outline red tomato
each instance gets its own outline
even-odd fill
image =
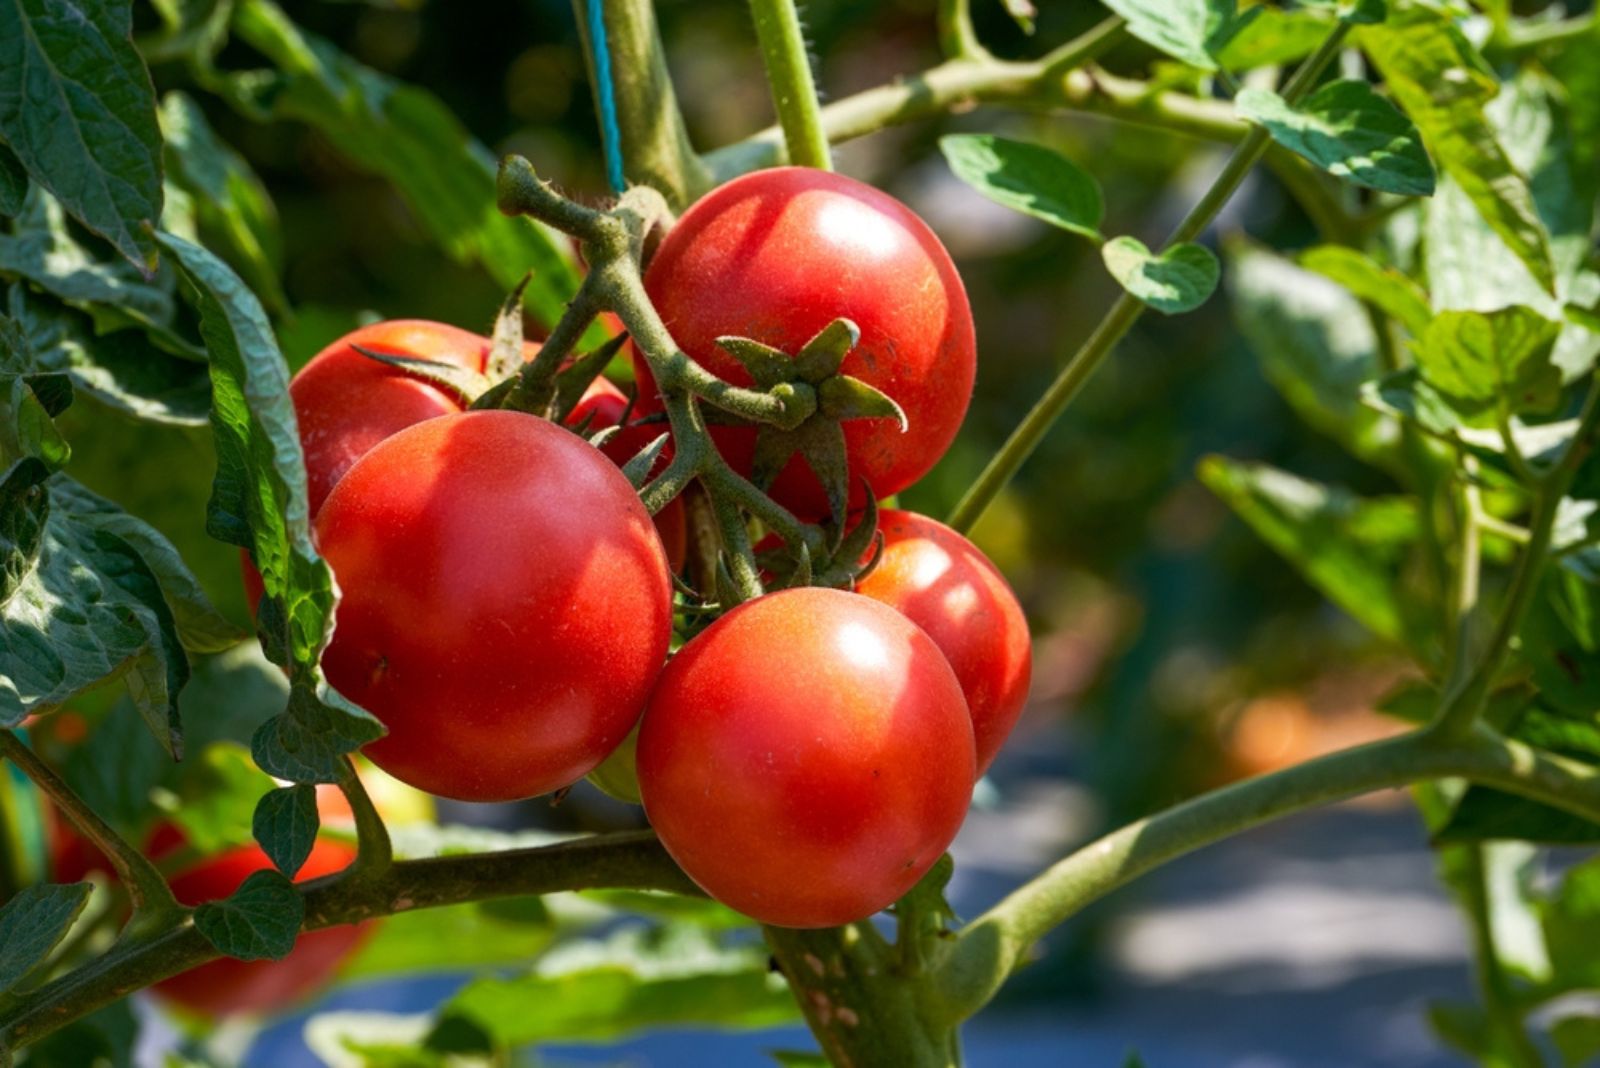
[[[427,421],[392,436],[361,459],[331,493],[316,521],[316,540],[344,592],[323,664],[334,687],[383,721],[391,733],[365,749],[372,761],[407,784],[441,796],[473,801],[508,800],[546,793],[581,778],[621,742],[636,722],[664,660],[670,635],[672,589],[662,545],[637,497],[615,466],[576,436],[532,415],[480,410]]]
[[[758,598],[729,612],[683,648],[663,672],[639,731],[637,769],[645,811],[669,853],[710,896],[762,922],[791,927],[822,927],[860,920],[889,905],[911,888],[948,847],[964,819],[976,776],[972,727],[958,680],[932,640],[898,613],[868,598],[831,589],[797,588]]]
[[[975,338],[970,309],[960,277],[938,238],[914,213],[889,195],[845,176],[809,168],[786,167],[755,172],[722,185],[690,208],[663,241],[646,271],[645,287],[677,343],[707,369],[733,383],[752,381],[741,365],[714,344],[719,335],[746,336],[792,354],[834,318],[850,318],[861,329],[861,341],[840,368],[895,398],[909,418],[909,430],[903,434],[893,419],[853,420],[845,424],[854,509],[864,503],[859,479],[865,478],[879,498],[897,493],[925,474],[951,445],[969,403],[975,372]],[[799,457],[778,475],[771,495],[808,520],[826,515],[827,505],[821,485]],[[755,430],[720,426],[712,432],[726,459],[744,474],[751,470]],[[661,409],[647,364],[634,353],[643,414]]]
[[[322,986],[374,928],[370,924],[330,927],[302,934],[290,954],[280,961],[216,960],[162,981],[153,988],[163,997],[190,1010],[214,1016],[245,1012],[262,1013],[286,1007]],[[180,904],[194,906],[230,896],[251,874],[274,867],[264,851],[252,843],[207,859],[169,879],[171,887]],[[356,859],[355,846],[344,842],[319,838],[294,881],[303,882],[342,871]],[[350,810],[338,788],[324,785],[317,790],[319,811],[331,823]],[[155,860],[183,843],[182,835],[168,824],[155,831],[145,849]]]
[[[924,630],[944,653],[962,686],[973,721],[979,773],[985,772],[1014,726],[1026,698],[1031,675],[1031,644],[1025,616],[1008,584],[991,562],[967,538],[932,518],[901,510],[884,510],[879,519],[885,545],[878,566],[857,585],[857,592],[893,607]]]
[[[593,432],[619,425],[627,409],[627,396],[605,377],[596,377],[567,417],[567,425],[581,427],[588,419],[588,431]],[[687,523],[681,498],[675,498],[653,518],[672,570],[680,571],[685,563],[687,552]],[[668,429],[666,425],[652,425],[625,428],[604,445],[601,450],[620,467],[624,465]]]
[[[488,338],[445,324],[420,320],[393,320],[361,327],[326,347],[295,375],[290,387],[305,457],[310,513],[315,516],[329,492],[351,466],[372,447],[398,431],[423,420],[462,411],[455,394],[404,372],[370,359],[355,350],[356,345],[378,352],[447,363],[478,372],[484,371],[491,343]],[[540,346],[532,342],[525,344],[525,358],[531,358]]]

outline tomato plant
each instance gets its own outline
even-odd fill
[[[1185,1061],[1380,1062],[1375,1025],[1307,1037],[1252,1026],[1248,1049],[1144,1013],[1150,1037],[1079,1033],[1123,1026],[1136,993],[1186,967],[1214,992],[1240,971],[1225,918],[1149,952],[1101,952],[1135,924],[1103,923],[1128,883],[1260,825],[1372,793],[1416,809],[1372,817],[1438,876],[1457,993],[1426,1007],[1436,1040],[1487,1066],[1582,1065],[1600,1054],[1592,1008],[1600,843],[1600,253],[1599,19],[1590,0],[1100,0],[1094,5],[942,0],[896,5],[657,5],[651,0],[575,0],[571,21],[542,5],[332,4],[29,0],[0,7],[0,844],[0,1064],[34,1068],[131,1063],[491,1064],[670,1027],[760,1029],[804,1021],[815,1049],[780,1052],[784,1063],[943,1068],[1012,1057],[999,995],[1022,965],[1052,999],[1139,966],[1118,1007],[1045,1027],[1052,1064],[1115,1044]],[[1259,858],[1296,842],[1296,870],[1358,840],[1335,821],[1196,859],[1262,930],[1262,959],[1297,968],[1258,902],[1291,892]],[[303,1050],[250,1044],[256,1028],[332,982],[392,981],[410,1013],[309,1010]],[[364,761],[461,805],[404,819]],[[1365,901],[1385,887],[1350,863],[1324,897]],[[1143,917],[1195,924],[1158,880]],[[1366,923],[1338,940],[1360,984]]]

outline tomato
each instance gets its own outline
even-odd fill
[[[879,498],[897,493],[925,474],[951,445],[969,403],[975,372],[975,337],[970,309],[960,277],[939,239],[912,211],[885,193],[842,175],[806,168],[785,167],[755,172],[722,185],[692,206],[665,237],[646,271],[645,287],[677,344],[711,372],[738,385],[752,382],[744,367],[714,344],[719,335],[746,336],[791,354],[836,317],[850,318],[861,330],[860,342],[840,368],[888,394],[902,406],[910,425],[903,434],[893,419],[854,419],[845,424],[853,509],[864,503],[859,479],[864,478]],[[816,519],[828,513],[822,486],[798,456],[778,475],[770,494],[805,519]],[[751,470],[755,437],[753,428],[716,427],[712,433],[725,458],[743,474]],[[635,352],[641,414],[662,409],[646,362]]]
[[[636,766],[646,814],[672,857],[710,896],[764,923],[795,927],[830,926],[862,919],[894,902],[914,885],[947,848],[963,821],[976,777],[973,731],[958,680],[933,640],[896,611],[866,597],[830,589],[796,587],[737,606],[685,646],[664,671],[640,727]]]
[[[576,428],[586,425],[590,433],[620,424],[628,408],[627,395],[604,377],[596,377],[569,414],[566,423]],[[685,563],[687,552],[687,522],[681,498],[675,498],[653,518],[673,572],[680,571]],[[601,450],[620,467],[624,465],[669,428],[665,425],[627,426],[602,446]]]
[[[537,417],[510,411],[475,411],[429,420],[393,435],[357,462],[330,494],[316,522],[315,537],[343,592],[323,666],[332,685],[385,723],[390,733],[364,750],[373,762],[408,784],[441,796],[474,801],[508,800],[546,793],[583,777],[621,742],[636,722],[664,660],[670,635],[672,588],[662,545],[636,495],[615,466],[578,437]]]
[[[332,488],[364,453],[396,432],[421,421],[463,410],[456,394],[395,368],[375,361],[355,350],[357,345],[373,351],[451,364],[475,372],[484,372],[491,343],[488,338],[446,324],[420,320],[392,320],[369,325],[345,335],[321,351],[294,376],[290,388],[305,457],[310,513],[315,516]],[[528,342],[524,358],[531,358],[540,346]]]
[[[994,565],[965,537],[936,520],[907,511],[885,510],[879,515],[884,547],[878,566],[857,584],[857,592],[892,606],[925,631],[941,649],[960,682],[973,718],[979,774],[987,769],[1014,726],[1025,701],[1031,676],[1031,644],[1026,619],[1011,589]]]
[[[289,1006],[323,985],[374,929],[368,924],[324,928],[302,934],[289,955],[280,961],[216,960],[159,982],[154,989],[160,996],[193,1011],[215,1016],[245,1012],[263,1013]],[[252,843],[209,858],[174,875],[169,881],[175,898],[188,907],[229,897],[251,874],[274,867],[264,851]],[[294,881],[303,882],[340,872],[354,861],[357,849],[350,843],[319,837]],[[317,789],[318,808],[329,823],[336,822],[341,812],[348,818],[349,808],[337,786],[322,786]],[[162,825],[153,835],[145,850],[155,861],[183,844],[182,834],[170,825]]]

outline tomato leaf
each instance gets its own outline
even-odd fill
[[[131,4],[126,0],[5,0],[0,3],[0,135],[37,183],[50,191],[87,227],[109,240],[126,259],[147,272],[154,268],[157,249],[152,235],[163,205],[159,137],[151,79],[131,40]]]
[[[1294,108],[1270,90],[1248,87],[1237,94],[1234,104],[1242,117],[1266,127],[1275,141],[1333,175],[1376,190],[1409,196],[1430,196],[1435,188],[1434,172],[1414,125],[1403,113],[1362,81],[1340,80],[1322,86]]]
[[[755,945],[725,946],[712,934],[685,923],[656,929],[626,928],[603,942],[574,943],[545,956],[531,974],[509,978],[483,978],[471,982],[442,1007],[440,1029],[459,1019],[485,1032],[496,1042],[514,1047],[549,1040],[606,1040],[668,1022],[750,1027],[766,1026],[793,1021],[799,1013],[782,977],[769,969],[766,951]]]
[[[221,954],[241,960],[282,959],[293,949],[304,914],[304,900],[287,877],[276,871],[265,870],[252,873],[233,895],[223,900],[200,905],[194,912],[194,926]]]
[[[47,478],[44,466],[30,458],[12,467],[0,489],[0,619],[10,640],[0,647],[0,725],[14,726],[29,714],[49,711],[105,679],[123,677],[136,706],[158,740],[175,759],[181,751],[177,695],[190,674],[183,640],[211,649],[222,643],[229,628],[206,602],[173,548],[159,533],[61,474]]]
[[[1560,327],[1527,307],[1513,306],[1492,312],[1446,311],[1434,318],[1413,347],[1422,377],[1442,394],[1458,412],[1470,420],[1498,410],[1513,412],[1550,409],[1560,395],[1560,374],[1549,358]]]
[[[1128,32],[1170,56],[1201,70],[1218,70],[1216,54],[1255,17],[1259,7],[1241,13],[1236,10],[1236,0],[1105,0],[1106,6],[1126,20]]]
[[[35,967],[42,962],[67,933],[87,903],[92,887],[87,883],[47,884],[24,887],[0,908],[0,993],[9,991]]]
[[[330,634],[336,593],[332,574],[311,543],[303,460],[293,410],[288,398],[288,372],[259,303],[229,268],[209,252],[168,234],[161,239],[195,290],[209,356],[213,391],[212,425],[219,462],[208,514],[208,531],[221,540],[249,548],[266,590],[258,626],[272,625],[273,633],[262,644],[289,669],[293,684],[286,711],[261,726],[252,740],[252,752],[263,771],[299,782],[336,782],[344,755],[383,735],[381,723],[337,694],[323,681],[319,659]]]
[[[1104,214],[1103,196],[1095,179],[1063,155],[1042,146],[983,134],[958,134],[941,137],[939,146],[955,176],[994,202],[1097,241],[1103,240],[1097,230]]]
[[[1419,536],[1419,518],[1415,501],[1404,498],[1361,498],[1337,488],[1309,481],[1269,466],[1209,457],[1199,467],[1199,478],[1331,601],[1378,636],[1416,649],[1419,629],[1399,575],[1406,548]]]
[[[1222,68],[1231,71],[1246,71],[1265,66],[1289,64],[1310,55],[1333,28],[1333,19],[1319,10],[1299,8],[1292,10],[1263,6],[1259,14],[1242,29],[1233,35],[1214,57]]]
[[[1235,321],[1269,380],[1304,422],[1336,440],[1358,456],[1380,462],[1388,457],[1399,433],[1393,420],[1365,406],[1362,386],[1379,371],[1377,343],[1370,321],[1357,300],[1340,286],[1248,241],[1230,241],[1225,247],[1228,268],[1226,288]]]
[[[1434,161],[1458,183],[1484,220],[1524,264],[1543,291],[1555,291],[1555,274],[1548,233],[1536,210],[1529,184],[1501,147],[1483,109],[1500,88],[1491,69],[1444,12],[1414,5],[1396,13],[1383,24],[1362,27],[1358,40],[1385,79],[1389,91],[1415,123]]]
[[[1301,265],[1336,282],[1361,299],[1370,302],[1398,321],[1414,335],[1420,335],[1426,328],[1432,316],[1427,294],[1418,283],[1394,268],[1381,265],[1359,250],[1339,245],[1319,245],[1300,253],[1299,260]]]
[[[21,211],[29,186],[29,179],[25,169],[12,151],[0,141],[0,216],[15,216]]]
[[[58,470],[70,456],[70,447],[52,419],[68,406],[72,399],[71,380],[55,366],[48,365],[38,357],[25,335],[13,320],[0,315],[0,469],[29,457],[39,460],[49,470]]]
[[[255,809],[253,820],[254,837],[281,872],[292,879],[305,862],[312,849],[320,826],[315,786],[300,784],[273,790],[262,796]]]
[[[1135,238],[1125,236],[1112,239],[1102,246],[1102,259],[1113,278],[1134,297],[1159,312],[1170,315],[1190,311],[1204,303],[1216,288],[1220,271],[1215,255],[1202,246],[1191,243],[1179,244],[1156,255]]]
[[[276,208],[260,180],[242,156],[215,135],[198,105],[182,92],[169,92],[162,100],[159,116],[166,143],[164,157],[170,180],[192,196],[197,223],[208,244],[221,250],[268,307],[280,315],[288,311],[288,302],[279,282],[282,252]]]

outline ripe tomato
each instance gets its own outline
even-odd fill
[[[636,722],[664,660],[671,628],[671,584],[661,543],[636,495],[615,466],[579,438],[537,417],[510,411],[477,411],[428,420],[384,441],[354,465],[330,495],[316,521],[316,538],[343,591],[323,665],[333,686],[383,721],[391,733],[365,749],[372,761],[402,781],[438,795],[476,801],[521,799],[553,790],[581,778],[619,744]]]
[[[693,205],[664,239],[647,270],[644,285],[677,343],[710,371],[737,385],[752,382],[744,367],[714,344],[719,335],[746,336],[792,354],[834,318],[848,317],[861,329],[861,341],[840,368],[893,397],[907,414],[910,429],[903,434],[893,419],[856,419],[845,423],[853,509],[863,503],[859,480],[864,477],[878,497],[896,494],[926,473],[949,447],[967,409],[975,372],[975,338],[970,309],[960,277],[938,238],[914,213],[889,195],[842,175],[806,168],[787,167],[754,172],[723,185]],[[774,498],[809,520],[826,515],[827,505],[821,484],[798,457],[781,472],[771,490]],[[725,457],[742,473],[750,472],[755,438],[752,428],[718,427],[712,432]],[[661,410],[647,364],[634,353],[643,413]]]
[[[663,672],[640,729],[636,765],[646,813],[669,853],[710,896],[762,922],[791,927],[829,926],[859,920],[889,905],[910,889],[949,846],[963,820],[976,777],[972,725],[955,675],[931,639],[897,612],[867,598],[837,590],[797,587],[757,599],[732,610],[684,647]]]
[[[962,686],[973,721],[979,773],[985,772],[1014,726],[1026,699],[1031,673],[1031,644],[1025,616],[1008,584],[991,562],[964,536],[931,518],[902,510],[884,510],[879,517],[885,545],[878,566],[857,584],[857,592],[893,607],[924,630],[944,653]]]
[[[153,988],[160,996],[192,1011],[214,1016],[245,1012],[263,1013],[286,1007],[325,984],[337,969],[374,929],[370,923],[326,928],[302,934],[290,954],[280,961],[241,961],[221,958],[162,981]],[[231,895],[251,874],[274,867],[264,851],[252,843],[209,858],[173,876],[169,883],[178,902],[191,907]],[[349,843],[319,837],[294,881],[304,882],[341,871],[354,861],[357,850]],[[333,824],[350,812],[341,792],[331,785],[317,789],[318,807],[324,819]],[[183,844],[182,834],[170,824],[157,828],[145,850],[156,861]]]
[[[604,377],[596,377],[569,414],[566,423],[574,427],[584,426],[586,420],[590,433],[620,424],[628,407],[626,394]],[[673,572],[680,571],[685,563],[687,551],[687,523],[681,498],[675,498],[653,518]],[[638,427],[625,427],[600,449],[620,467],[624,465],[668,429],[665,424]]]
[[[294,376],[290,388],[305,457],[310,513],[315,516],[329,492],[351,466],[375,445],[400,430],[424,420],[463,410],[455,394],[396,368],[372,360],[355,350],[357,345],[373,351],[447,363],[481,373],[485,368],[491,340],[447,324],[418,320],[392,320],[369,325],[345,335],[321,351]],[[535,343],[525,344],[525,358],[530,358],[540,347]]]

